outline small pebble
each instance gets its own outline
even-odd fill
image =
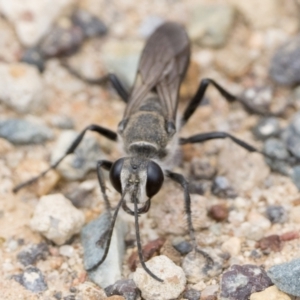
[[[173,242],[169,239],[167,239],[160,250],[160,255],[164,255],[166,256],[174,262],[175,264],[180,266],[182,261],[182,257],[180,253],[177,251],[173,245]]]
[[[228,209],[226,205],[222,204],[217,204],[212,206],[211,206],[208,213],[211,218],[217,221],[223,221],[227,219],[228,217]]]
[[[270,112],[270,108],[273,97],[273,91],[271,87],[267,86],[262,86],[258,87],[253,87],[245,90],[245,92],[240,96],[240,100],[243,105],[245,109],[252,113],[267,114],[271,113]]]
[[[270,138],[265,141],[265,142],[263,151],[272,158],[265,158],[266,161],[273,171],[276,171],[288,176],[292,175],[292,169],[288,162],[288,160],[290,156],[285,144],[282,140],[275,138]],[[278,158],[278,160],[275,159]]]
[[[35,293],[43,292],[44,291],[48,288],[43,275],[41,271],[37,268],[32,266],[28,266],[24,271],[23,273],[17,275],[13,275],[12,279],[13,278],[27,289]]]
[[[227,178],[222,176],[218,176],[214,178],[213,184],[211,190],[213,194],[222,198],[235,198],[237,195],[236,191],[234,189],[230,184]]]
[[[218,249],[205,248],[201,248],[202,253],[195,252],[193,251],[187,254],[184,258],[182,263],[182,267],[184,271],[187,278],[188,282],[192,283],[196,283],[216,276],[221,274],[223,268],[224,260],[221,256],[222,253]]]
[[[233,257],[235,257],[239,255],[241,250],[241,239],[237,237],[230,237],[222,244],[221,248],[223,252],[227,252],[228,253]]]
[[[191,163],[191,173],[194,179],[211,179],[214,177],[216,173],[216,169],[210,164],[208,160],[204,159],[202,159],[194,158]]]
[[[68,240],[75,234],[80,232],[85,220],[84,214],[73,206],[70,201],[61,194],[54,194],[50,195],[41,197],[35,209],[34,214],[30,222],[31,229],[38,232],[47,238],[52,241],[58,245],[62,245]]]
[[[9,252],[13,252],[17,250],[19,246],[18,241],[14,239],[9,239],[6,243],[6,251]]]
[[[280,130],[280,127],[278,119],[273,117],[267,117],[269,118],[264,118],[260,119],[257,125],[253,128],[253,132],[255,136],[259,139],[264,140],[268,138],[273,137],[279,134]]]
[[[267,207],[266,211],[266,215],[269,220],[273,223],[283,223],[287,221],[287,213],[284,207],[279,205],[271,205]]]
[[[288,262],[276,265],[270,268],[267,273],[270,278],[277,288],[286,293],[291,295],[300,297],[300,287],[299,283],[300,273],[300,259],[296,258]]]
[[[174,248],[183,255],[185,255],[192,251],[193,248],[191,243],[186,241],[181,241],[181,242],[173,244]]]
[[[74,25],[80,27],[85,37],[90,37],[99,36],[103,35],[107,33],[107,28],[103,22],[98,18],[97,17],[92,15],[87,11],[81,9],[77,9],[73,14],[71,18]]]
[[[266,251],[272,251],[277,252],[281,251],[282,247],[283,246],[279,235],[271,235],[261,239],[256,243],[256,247],[261,249],[264,253],[269,253]]]
[[[190,194],[193,194],[204,195],[206,192],[207,191],[211,189],[211,181],[207,180],[189,180],[189,190]]]
[[[55,294],[53,296],[55,299],[60,300],[62,299],[62,292],[55,292]]]
[[[288,241],[292,240],[297,239],[300,237],[300,235],[298,231],[290,231],[285,233],[281,235],[280,236],[280,240],[283,241]]]
[[[35,113],[43,111],[46,105],[45,100],[45,91],[44,82],[38,70],[33,66],[23,63],[17,63],[7,64],[0,61],[0,98],[1,102],[12,108],[14,110],[19,113]]]
[[[112,296],[113,295],[118,295],[122,296],[127,300],[135,300],[140,296],[140,292],[132,279],[123,279],[117,281],[112,285],[109,286],[105,288],[105,292],[108,297]]]
[[[90,279],[98,285],[103,288],[113,284],[122,277],[122,269],[123,257],[125,249],[125,244],[124,242],[127,231],[126,223],[120,218],[118,218],[114,228],[108,253],[105,261],[94,270],[88,272]],[[95,266],[102,258],[104,251],[104,247],[106,244],[106,239],[102,236],[109,230],[111,222],[109,215],[107,212],[102,214],[96,219],[87,224],[81,231],[81,239],[84,252],[84,268],[87,270]]]
[[[201,300],[216,300],[218,299],[217,296],[219,289],[219,285],[215,284],[214,285],[210,285],[206,287],[202,290]]]
[[[164,244],[165,243],[165,239],[161,238],[160,238],[151,241],[144,245],[142,249],[143,257],[145,261],[149,260],[149,259],[159,253],[159,251]],[[137,266],[139,262],[139,259],[137,250],[131,254],[131,255],[128,260],[128,263],[131,271],[135,271]]]
[[[64,246],[60,246],[59,249],[59,254],[63,256],[70,257],[72,257],[73,256],[75,251],[74,252],[74,248],[70,245],[62,245]]]
[[[200,300],[201,294],[201,292],[197,290],[193,289],[189,289],[184,292],[183,297],[188,300]]]
[[[250,299],[251,300],[291,300],[291,298],[287,295],[279,290],[278,289],[275,285],[272,286],[267,288],[263,291],[251,294]]]
[[[268,287],[272,285],[272,283],[265,270],[257,266],[253,265],[245,264],[247,265],[232,265],[230,269],[223,273],[221,281],[221,290],[220,299],[229,299],[248,300],[252,293],[261,291]]]
[[[21,61],[28,64],[33,65],[41,72],[43,72],[45,68],[45,58],[41,51],[39,47],[34,47],[24,50],[24,52],[22,54]]]
[[[133,275],[133,279],[137,286],[140,290],[144,299],[149,300],[170,300],[178,297],[183,291],[185,287],[186,282],[186,278],[184,273],[182,269],[178,266],[173,263],[170,259],[163,255],[157,256],[146,262],[147,267],[158,277],[164,281],[161,283],[156,280],[149,275],[143,268],[137,268],[136,272]]]
[[[45,260],[49,253],[48,245],[45,243],[38,243],[40,244],[30,245],[26,246],[23,250],[18,253],[17,257],[18,261],[22,263],[25,266],[32,265],[41,259]]]
[[[34,123],[30,121],[18,119],[11,119],[4,121],[0,122],[0,137],[2,137],[14,144],[22,145],[23,144],[40,144],[45,142],[53,137],[52,131],[47,127],[43,125]]]

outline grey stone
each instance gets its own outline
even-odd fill
[[[287,212],[283,206],[277,205],[271,205],[267,207],[266,211],[266,215],[269,220],[273,223],[283,223],[287,221]]]
[[[223,176],[218,176],[214,178],[213,184],[211,190],[213,194],[223,198],[235,198],[237,195],[236,191],[234,189],[230,184],[227,178]]]
[[[114,295],[118,295],[122,296],[127,300],[136,300],[140,297],[140,293],[136,285],[132,279],[121,279],[123,280],[119,280],[112,285],[109,286],[105,288],[106,295],[109,297]]]
[[[76,149],[74,153],[68,155],[60,164],[57,169],[64,178],[68,180],[75,180],[84,179],[87,173],[92,170],[96,170],[97,161],[105,158],[103,154],[100,149],[100,147],[96,138],[92,136],[85,136],[78,147]],[[60,159],[66,152],[69,147],[79,134],[77,132],[70,130],[64,130],[60,135],[53,150],[51,157],[51,163],[54,163]]]
[[[288,176],[292,175],[292,169],[289,163],[290,156],[285,144],[282,140],[275,138],[270,138],[265,141],[265,142],[263,151],[270,157],[266,157],[266,161],[273,171],[276,171]]]
[[[92,15],[87,11],[81,9],[77,9],[74,13],[71,18],[74,25],[80,27],[86,37],[92,37],[106,34],[107,32],[107,28],[103,22],[98,18],[97,17]]]
[[[193,8],[191,20],[188,26],[188,32],[191,39],[196,43],[203,46],[214,47],[220,47],[224,45],[228,37],[230,32],[233,25],[235,14],[234,8],[230,5],[224,5],[198,5]]]
[[[184,299],[191,300],[200,300],[201,294],[201,292],[197,290],[193,289],[189,289],[185,291],[183,295]]]
[[[235,299],[244,300],[248,300],[252,293],[262,291],[266,288],[272,285],[272,282],[265,271],[265,270],[258,266],[247,264],[245,265],[232,265],[230,269],[223,273],[221,281],[221,289],[220,300],[226,300]]]
[[[22,263],[25,266],[32,265],[41,259],[45,259],[48,256],[49,252],[48,245],[45,243],[40,243],[38,244],[25,246],[27,247],[18,253],[17,257],[18,261]]]
[[[20,119],[11,119],[0,122],[0,137],[2,137],[14,144],[39,144],[43,143],[48,140],[52,139],[53,135],[51,130],[47,126],[43,125],[29,121]]]
[[[300,286],[299,282],[300,274],[300,258],[297,258],[285,263],[276,265],[270,268],[267,272],[268,276],[270,277],[272,281],[277,287],[277,288],[286,293],[295,296],[300,296]]]
[[[21,61],[28,64],[36,66],[40,72],[43,72],[45,68],[45,58],[41,51],[39,47],[34,47],[24,50],[24,52],[22,54]]]
[[[43,275],[41,271],[37,268],[32,266],[28,266],[24,271],[23,273],[15,275],[14,274],[12,278],[14,279],[22,285],[27,289],[35,293],[37,293],[45,291],[48,287]]]
[[[300,81],[300,35],[297,35],[277,49],[271,61],[269,73],[271,78],[278,84],[286,85],[290,86],[298,84]]]
[[[186,241],[180,241],[182,242],[174,243],[173,244],[174,248],[179,252],[181,253],[179,254],[185,255],[192,251],[193,248],[191,243]]]
[[[264,140],[271,137],[278,135],[280,131],[280,127],[278,119],[277,119],[273,117],[270,117],[266,118],[261,118],[257,125],[253,128],[253,132],[255,136],[259,139]]]
[[[267,86],[260,86],[256,87],[253,87],[245,90],[245,91],[240,97],[240,101],[246,110],[250,112],[251,113],[256,113],[261,115],[270,114],[270,108],[272,103],[273,97],[273,90],[271,87]]]
[[[118,280],[121,279],[122,267],[122,262],[125,249],[125,236],[127,229],[126,223],[125,223],[119,218],[118,218],[115,225],[110,244],[107,256],[104,262],[95,269],[88,271],[89,278],[98,285],[103,288],[113,284]],[[84,266],[86,270],[90,269],[96,265],[101,259],[104,253],[106,242],[106,235],[111,225],[111,221],[109,213],[105,212],[96,219],[87,224],[81,231],[81,239],[84,252]],[[100,239],[102,243],[98,243]]]

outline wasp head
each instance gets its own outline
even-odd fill
[[[113,186],[120,194],[124,195],[123,209],[130,214],[135,214],[132,210],[127,207],[126,203],[132,203],[136,202],[142,205],[142,207],[138,209],[138,213],[144,213],[148,211],[150,207],[150,200],[160,189],[164,180],[163,172],[159,165],[150,159],[143,159],[132,157],[127,158],[122,158],[116,161],[112,166],[110,172],[110,180]]]

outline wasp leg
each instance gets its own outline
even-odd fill
[[[184,193],[185,212],[186,212],[187,217],[188,227],[190,238],[192,242],[194,251],[200,253],[208,262],[211,266],[213,263],[213,261],[211,257],[205,252],[197,248],[196,238],[195,235],[195,231],[192,220],[191,207],[191,201],[189,191],[188,182],[182,174],[176,173],[169,171],[167,171],[167,176],[174,181],[179,184],[180,184],[183,189]]]
[[[14,193],[18,192],[20,189],[35,182],[40,178],[46,175],[50,170],[55,169],[66,156],[74,152],[82,140],[84,136],[87,131],[93,131],[98,133],[113,141],[117,141],[117,134],[114,132],[106,128],[102,127],[98,125],[92,124],[87,127],[80,133],[67,150],[65,154],[57,161],[53,164],[47,169],[35,177],[31,178],[31,179],[20,184],[14,187],[13,190]]]
[[[192,143],[199,143],[207,141],[213,139],[220,139],[229,138],[235,143],[242,147],[250,152],[255,152],[268,156],[268,155],[249,144],[235,137],[228,133],[224,132],[210,132],[206,133],[203,133],[194,135],[187,138],[180,138],[180,142],[178,142],[182,145]]]
[[[115,74],[111,73],[108,73],[108,74],[96,79],[90,79],[86,78],[80,74],[80,73],[73,69],[69,64],[64,61],[63,60],[62,64],[72,75],[80,79],[85,82],[86,82],[90,84],[97,85],[105,84],[108,82],[110,82],[122,100],[126,103],[128,102],[129,94],[119,78]]]
[[[191,116],[195,111],[203,99],[205,93],[207,88],[211,83],[220,93],[220,94],[230,102],[237,100],[237,97],[233,95],[227,91],[217,83],[214,80],[206,78],[201,81],[198,89],[196,93],[189,103],[185,110],[182,118],[181,123],[182,126],[188,121]]]

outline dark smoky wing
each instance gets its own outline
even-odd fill
[[[156,90],[160,97],[162,108],[164,109],[166,116],[169,120],[174,120],[176,112],[177,106],[178,91],[182,80],[185,74],[188,65],[190,53],[189,39],[183,27],[178,24],[169,22],[162,25],[150,36],[142,53],[134,86],[132,91],[126,108],[124,117],[125,119],[138,110],[146,96],[151,90]]]

